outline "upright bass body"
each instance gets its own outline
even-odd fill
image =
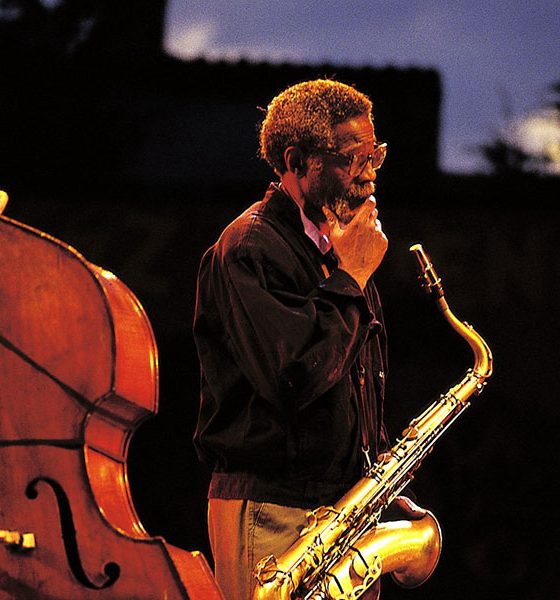
[[[134,295],[112,274],[91,264],[70,247],[40,232],[0,215],[0,600],[83,600],[222,599],[222,595],[202,554],[174,547],[161,538],[148,536],[136,513],[128,485],[126,459],[130,438],[141,422],[157,412],[158,390],[158,361],[156,344],[148,319]]]
[[[391,450],[379,456],[377,464],[333,506],[320,507],[308,515],[309,522],[298,540],[280,556],[265,556],[255,568],[256,585],[253,600],[328,600],[353,600],[361,597],[383,573],[390,573],[402,587],[415,587],[422,584],[435,569],[440,555],[441,534],[438,522],[429,511],[420,521],[381,522],[383,510],[408,486],[413,474],[439,438],[468,406],[470,397],[481,392],[492,371],[492,354],[486,342],[469,324],[459,321],[451,311],[445,299],[440,279],[423,248],[418,244],[410,247],[417,259],[422,284],[433,297],[445,318],[457,333],[467,341],[474,353],[474,365],[459,382],[428,407],[421,415],[411,421]]]

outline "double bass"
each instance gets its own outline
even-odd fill
[[[224,600],[203,553],[181,549],[147,533],[135,510],[127,476],[127,454],[131,437],[140,424],[158,412],[158,353],[152,329],[144,309],[131,291],[113,274],[87,261],[77,250],[51,236],[0,214],[0,595],[0,600],[155,600],[163,599]],[[6,194],[0,191],[0,213],[8,200]]]

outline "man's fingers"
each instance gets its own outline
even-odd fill
[[[334,226],[337,220],[336,215],[325,205],[323,205],[322,208],[323,214],[324,214],[328,224],[332,227]]]
[[[383,514],[382,520],[398,520],[403,519],[414,520],[418,520],[424,517],[427,513],[426,509],[419,506],[409,498],[404,496],[397,496],[388,508]]]
[[[354,219],[361,221],[367,222],[372,216],[377,217],[378,212],[376,208],[376,202],[374,197],[370,196],[369,198],[365,200],[361,206],[358,209],[355,215]]]
[[[324,205],[322,208],[323,214],[324,214],[330,229],[331,235],[334,233],[335,235],[340,233],[341,229],[340,224],[338,218],[334,212],[328,207]]]
[[[375,224],[375,231],[380,234],[383,239],[388,243],[388,239],[382,228],[381,221],[378,219],[376,219]]]

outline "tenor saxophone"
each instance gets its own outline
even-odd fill
[[[280,556],[269,555],[258,562],[254,571],[256,581],[253,600],[348,600],[360,598],[382,574],[389,573],[402,587],[416,587],[428,579],[437,565],[441,549],[441,531],[435,516],[429,512],[419,521],[381,522],[382,512],[407,486],[416,470],[443,433],[468,407],[470,397],[481,393],[492,370],[492,353],[486,342],[468,323],[459,321],[446,302],[440,278],[421,244],[415,244],[409,249],[416,256],[421,284],[435,300],[440,310],[453,329],[470,345],[474,355],[474,366],[468,369],[462,380],[442,395],[408,425],[391,450],[379,455],[377,461],[359,481],[333,506],[322,506],[307,514],[308,521],[299,538]]]

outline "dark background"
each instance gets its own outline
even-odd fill
[[[388,422],[393,438],[431,401],[459,380],[473,361],[464,342],[452,331],[418,287],[409,245],[422,241],[443,278],[448,301],[459,318],[468,320],[487,340],[495,356],[495,372],[483,394],[445,436],[415,476],[414,489],[421,503],[435,511],[444,534],[443,554],[435,575],[418,590],[401,591],[387,581],[384,598],[535,599],[554,597],[557,536],[554,494],[558,444],[557,343],[559,261],[557,251],[560,180],[532,175],[449,175],[437,170],[441,82],[436,71],[234,63],[180,62],[161,54],[162,2],[127,2],[62,3],[58,11],[40,9],[41,3],[28,2],[24,17],[0,20],[0,187],[11,195],[6,215],[47,232],[77,248],[89,260],[112,271],[138,295],[152,323],[160,352],[160,410],[134,434],[129,453],[130,482],[137,511],[149,532],[186,549],[200,549],[210,558],[205,529],[207,473],[197,462],[191,443],[198,405],[198,365],[191,333],[197,267],[201,255],[234,216],[262,195],[271,174],[257,156],[257,125],[263,106],[286,85],[315,76],[333,76],[368,93],[374,101],[378,137],[390,141],[389,157],[378,179],[378,204],[391,247],[377,277],[384,301],[390,344]]]

